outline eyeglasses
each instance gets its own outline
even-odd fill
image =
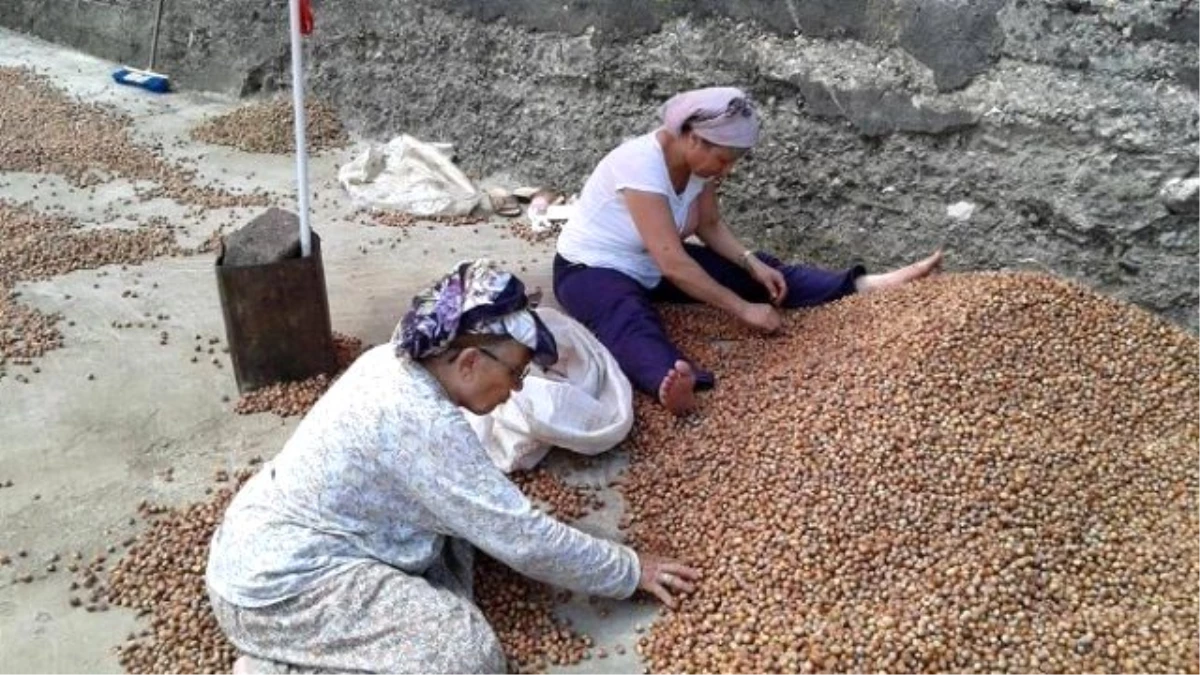
[[[488,349],[481,347],[477,347],[479,351],[505,368],[516,382],[521,382],[527,377],[531,370],[531,364],[527,363],[520,369],[514,368]]]

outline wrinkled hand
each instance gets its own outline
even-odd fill
[[[739,318],[748,325],[765,333],[771,334],[777,332],[781,326],[781,319],[777,311],[772,305],[764,303],[747,303],[745,307],[740,313]]]
[[[691,593],[695,588],[693,582],[699,580],[701,572],[669,558],[638,553],[641,571],[638,588],[653,595],[669,608],[675,609],[678,605],[671,593]]]
[[[787,283],[781,272],[763,262],[755,257],[750,256],[750,265],[749,272],[767,291],[772,305],[779,306],[786,297],[788,290]]]

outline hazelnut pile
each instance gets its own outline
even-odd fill
[[[171,235],[165,228],[152,226],[135,229],[81,229],[71,219],[43,214],[24,204],[14,204],[0,199],[0,374],[6,363],[25,364],[62,344],[62,336],[56,325],[62,316],[46,314],[20,303],[13,289],[18,282],[44,279],[76,270],[95,268],[110,264],[125,263],[132,264],[179,251]]]
[[[117,649],[121,666],[129,673],[229,673],[237,653],[224,637],[212,614],[203,580],[211,537],[237,489],[254,474],[257,459],[248,467],[231,472],[219,468],[214,475],[219,486],[208,501],[176,509],[141,502],[138,515],[150,524],[144,532],[123,542],[124,555],[106,572],[107,555],[101,554],[85,564],[80,553],[67,569],[77,576],[71,587],[70,605],[92,611],[106,611],[112,606],[131,608],[147,620],[149,627],[128,635],[126,642]],[[110,545],[108,552],[113,555],[119,549]]]
[[[154,150],[135,141],[131,132],[129,118],[109,108],[77,101],[52,85],[48,79],[27,68],[0,67],[0,89],[6,92],[0,102],[0,167],[7,171],[23,171],[61,175],[76,186],[94,190],[97,185],[119,177],[131,181],[152,181],[156,187],[138,191],[142,198],[169,197],[179,202],[210,208],[266,205],[270,200],[262,190],[236,195],[219,188],[194,184],[195,173],[163,159]]]
[[[412,214],[400,211],[376,211],[371,213],[372,220],[378,225],[389,227],[404,228],[412,227],[418,223],[418,218]]]
[[[539,467],[530,470],[514,472],[508,476],[521,489],[523,493],[549,514],[562,521],[569,522],[581,518],[590,512],[603,508],[604,504],[597,495],[597,489],[585,486],[569,485],[552,472]]]
[[[200,208],[265,205],[269,198],[260,191],[237,195],[218,188],[193,184],[195,173],[162,159],[154,148],[137,143],[131,132],[129,118],[107,107],[75,101],[29,68],[0,67],[0,86],[6,93],[0,101],[0,165],[4,170],[60,175],[79,189],[94,192],[99,184],[118,178],[154,184],[151,188],[137,188],[142,199],[164,196]],[[115,228],[82,229],[76,222],[64,216],[37,212],[31,205],[0,200],[0,377],[5,376],[5,363],[22,365],[63,344],[56,325],[62,317],[43,313],[20,303],[14,288],[18,282],[49,278],[75,270],[120,263],[135,264],[160,256],[187,253],[174,244],[175,227],[156,217],[137,229]],[[33,190],[57,196],[48,177],[34,183]],[[119,219],[120,215],[112,204],[96,216],[99,221]],[[23,374],[16,379],[28,381]]]
[[[569,599],[570,592],[557,591],[546,585],[527,578],[483,554],[478,552],[475,573],[475,599],[497,636],[511,665],[516,666],[519,672],[542,672],[549,667],[575,664],[589,657],[593,642],[590,637],[579,634],[565,621],[554,616],[553,607]]]
[[[1197,586],[1200,533],[1197,510],[1198,374],[1197,340],[1155,316],[1048,275],[998,274],[942,275],[888,292],[854,296],[821,308],[787,313],[781,337],[758,337],[704,308],[670,308],[664,318],[686,353],[717,370],[719,382],[692,419],[678,421],[647,400],[641,400],[624,493],[634,518],[628,532],[637,547],[676,557],[703,570],[704,579],[678,611],[665,614],[638,647],[654,672],[1198,672]]]
[[[515,237],[529,243],[539,243],[557,238],[561,231],[561,224],[556,224],[551,227],[541,231],[535,232],[530,223],[522,219],[517,219],[512,221],[509,227]]]
[[[820,308],[787,313],[782,336],[762,338],[701,307],[666,308],[663,318],[689,355],[718,369],[719,388],[702,395],[699,413],[681,421],[640,398],[629,469],[618,481],[628,504],[627,535],[637,548],[677,557],[705,572],[697,589],[639,639],[638,650],[654,672],[1092,672],[1198,672],[1196,575],[1200,574],[1200,516],[1197,512],[1200,368],[1195,338],[1149,314],[1055,278],[1024,273],[938,276],[894,291],[854,296]],[[154,520],[104,580],[104,555],[83,566],[72,604],[100,612],[113,603],[149,614],[149,627],[121,648],[122,664],[131,672],[227,672],[235,656],[211,617],[202,582],[208,542],[235,488],[229,484],[201,504],[174,510],[142,504],[141,514]],[[481,555],[477,563],[476,598],[514,664],[524,673],[601,657],[591,641],[552,613],[569,595],[528,579]],[[515,479],[535,498],[553,502],[568,494],[535,471]]]
[[[33,359],[62,346],[64,338],[56,326],[62,317],[58,313],[47,314],[19,302],[16,294],[12,293],[6,288],[0,288],[0,378],[7,375],[6,365],[10,363],[17,365],[30,365]],[[16,380],[26,382],[28,378],[23,375],[18,375]]]
[[[252,414],[264,412],[271,412],[282,417],[301,416],[308,411],[340,375],[365,350],[362,341],[357,338],[335,332],[333,338],[336,355],[337,371],[332,375],[321,374],[300,381],[276,383],[242,394],[235,406],[234,411],[239,414]]]
[[[202,142],[233,147],[247,152],[277,154],[292,154],[295,150],[295,138],[293,104],[290,98],[281,97],[242,106],[228,113],[210,118],[192,130],[192,138]],[[326,103],[310,99],[305,101],[306,133],[309,150],[314,152],[345,147],[348,143],[348,137],[334,109]]]
[[[250,467],[231,472],[218,468],[214,474],[216,489],[209,488],[210,499],[177,509],[143,502],[138,507],[139,516],[150,524],[144,532],[123,541],[124,556],[113,562],[119,549],[114,545],[88,561],[78,552],[66,568],[75,575],[67,604],[91,612],[107,611],[113,606],[132,608],[148,620],[148,628],[130,634],[118,651],[121,665],[130,673],[228,673],[237,655],[235,648],[228,643],[213,616],[203,580],[211,538],[234,494],[253,474],[261,460],[254,459]],[[553,616],[553,606],[569,599],[569,593],[555,590],[518,574],[480,553],[476,565],[475,597],[502,642],[507,656],[524,671],[539,672],[549,666],[576,663],[589,656],[592,640],[573,631],[568,623]]]
[[[521,672],[543,672],[551,666],[571,665],[592,657],[593,639],[573,629],[568,622],[554,616],[554,607],[570,599],[570,592],[553,588],[519,574],[480,552],[476,566],[475,593],[477,602],[494,629],[511,664]],[[576,520],[592,511],[603,507],[595,488],[568,485],[552,472],[541,467],[515,472],[509,476],[525,495],[551,515],[565,522]]]
[[[429,225],[432,229],[432,224],[454,227],[472,226],[487,222],[487,218],[483,216],[472,215],[446,216],[419,216],[399,211],[372,211],[371,216],[372,220],[378,225],[389,227],[408,228],[421,224]]]
[[[279,382],[242,394],[235,405],[234,411],[242,415],[270,412],[284,418],[304,415],[316,402],[332,383],[332,378],[324,373],[303,380],[288,382]]]

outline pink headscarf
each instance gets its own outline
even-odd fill
[[[760,121],[748,96],[740,89],[732,87],[714,87],[683,92],[670,98],[659,111],[664,127],[674,135],[680,135],[684,124],[689,121],[691,130],[702,139],[717,145],[736,148],[749,148],[754,146],[758,139]]]

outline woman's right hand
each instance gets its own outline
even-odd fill
[[[678,605],[671,593],[691,593],[694,589],[694,584],[701,576],[700,571],[669,558],[639,553],[640,573],[638,588],[652,594],[670,608],[675,609]]]
[[[739,314],[738,318],[751,327],[768,334],[775,333],[781,326],[781,319],[778,312],[772,305],[764,303],[746,303]]]

